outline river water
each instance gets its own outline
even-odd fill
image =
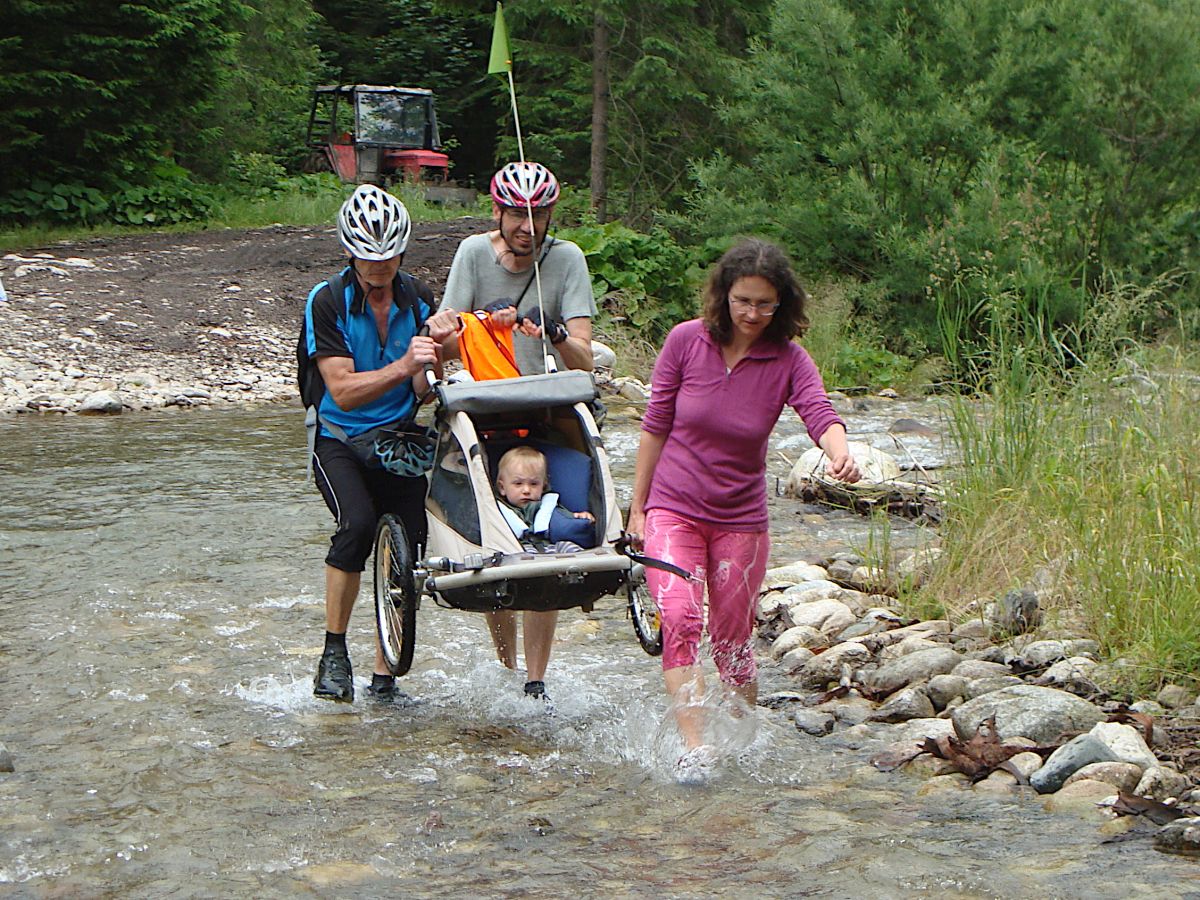
[[[323,629],[322,568],[329,517],[303,472],[303,433],[296,409],[148,414],[117,419],[22,418],[0,424],[0,733],[17,771],[0,777],[0,896],[31,897],[407,897],[643,897],[1200,897],[1193,862],[1154,853],[1145,839],[1101,846],[1098,820],[1047,815],[1035,797],[987,797],[970,791],[918,796],[916,779],[876,772],[866,763],[873,748],[801,735],[780,711],[735,720],[712,699],[714,736],[726,756],[718,779],[703,788],[676,785],[667,774],[679,750],[662,695],[658,662],[642,653],[619,601],[602,599],[592,614],[564,612],[548,677],[555,713],[521,696],[522,677],[495,663],[480,617],[426,604],[419,614],[414,668],[401,682],[415,702],[384,706],[365,697],[373,643],[369,596],[364,590],[349,633],[360,698],[352,707],[318,702],[310,692]],[[773,499],[776,563],[867,540],[863,519]],[[604,430],[622,502],[627,502],[637,425],[617,415]],[[886,448],[886,425],[894,416],[934,417],[932,406],[856,413],[850,429]],[[806,444],[796,419],[784,418],[775,449],[794,458]],[[921,545],[921,532],[900,522],[891,537],[895,545]],[[942,450],[927,438],[916,453],[935,464]],[[786,476],[787,465],[773,452],[770,475]],[[788,686],[767,669],[763,690]]]

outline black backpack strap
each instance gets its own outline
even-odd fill
[[[308,451],[306,472],[308,480],[312,478],[313,462],[315,451],[316,438],[321,424],[318,411],[324,392],[324,384],[315,360],[307,357],[307,334],[305,334],[306,366],[305,376],[306,385],[304,395],[310,402],[306,407],[305,423],[306,427],[306,440]],[[334,299],[344,306],[345,283],[342,270],[325,280]],[[319,391],[315,388],[319,382]]]
[[[422,300],[418,293],[415,278],[407,272],[401,271],[397,273],[405,297],[412,311],[414,320],[414,334],[419,333],[424,324],[426,317],[422,315],[420,307]]]

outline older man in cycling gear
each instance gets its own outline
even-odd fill
[[[468,237],[460,244],[450,270],[441,309],[465,312],[488,309],[494,325],[514,327],[514,352],[522,375],[545,372],[544,349],[547,345],[557,369],[592,370],[592,320],[596,311],[586,259],[577,244],[546,236],[561,189],[553,173],[542,164],[514,162],[501,167],[491,181],[493,231]],[[544,696],[544,675],[553,641],[557,611],[524,613],[524,646],[528,680],[524,690],[532,696]],[[500,660],[510,668],[516,668],[516,618],[513,612],[487,613],[489,627]],[[536,258],[540,287],[540,304],[534,264]],[[453,342],[447,342],[448,352],[453,352]]]
[[[326,640],[314,682],[314,696],[348,703],[354,699],[352,668],[346,644],[347,627],[378,520],[386,512],[400,517],[414,550],[426,540],[424,504],[427,482],[419,466],[406,467],[403,460],[381,460],[373,453],[371,435],[375,430],[413,417],[417,392],[426,389],[424,366],[440,362],[440,344],[455,333],[456,322],[453,313],[430,314],[435,300],[429,286],[399,270],[412,228],[408,212],[399,200],[374,185],[360,185],[342,206],[337,219],[338,235],[351,263],[340,276],[342,288],[336,295],[328,280],[313,287],[304,312],[307,349],[325,385],[317,410],[319,426],[312,459],[315,482],[337,523],[325,564]],[[394,683],[377,646],[371,693],[384,697],[394,694]],[[422,324],[428,327],[428,336],[418,334]]]

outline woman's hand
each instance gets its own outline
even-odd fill
[[[829,457],[826,466],[826,473],[834,479],[849,483],[860,481],[861,473],[853,457],[848,451]]]
[[[827,475],[834,479],[850,483],[857,482],[861,477],[861,473],[853,457],[850,452],[844,426],[838,422],[829,426],[821,436],[818,443],[827,458],[825,469]]]
[[[644,543],[645,515],[641,510],[635,510],[631,509],[629,515],[625,530],[631,546],[636,550],[642,550]]]

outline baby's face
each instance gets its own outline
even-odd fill
[[[501,473],[497,480],[498,491],[512,505],[522,507],[531,502],[539,501],[543,496],[546,482],[545,473],[538,467],[527,465],[509,465]]]

